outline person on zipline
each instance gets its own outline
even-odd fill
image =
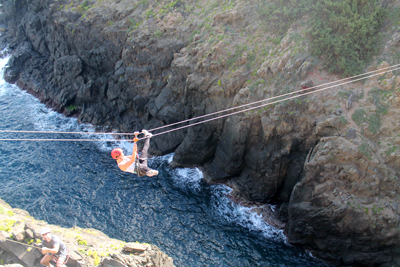
[[[65,244],[61,240],[58,236],[51,234],[50,228],[44,227],[40,232],[42,239],[42,252],[45,256],[41,259],[40,264],[50,267],[51,266],[50,261],[52,258],[56,263],[58,267],[65,267],[65,263],[68,261],[68,257],[69,253],[67,248]]]
[[[140,158],[137,158],[137,145],[136,143],[138,140],[137,136],[140,132],[135,132],[133,151],[132,155],[128,156],[125,156],[121,148],[116,148],[111,151],[111,157],[117,161],[118,166],[122,171],[131,173],[138,174],[138,176],[144,176],[146,175],[150,177],[157,175],[159,172],[150,168],[147,166],[148,156],[148,152],[150,141],[152,134],[146,130],[142,130],[142,132],[145,136],[147,138],[141,153]]]

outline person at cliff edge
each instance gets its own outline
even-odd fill
[[[136,136],[140,133],[135,131],[135,138],[133,139],[134,143],[132,156],[125,156],[121,148],[116,148],[111,151],[112,158],[116,160],[119,168],[125,172],[129,172],[134,174],[138,174],[138,176],[147,176],[151,177],[159,174],[159,172],[148,167],[147,164],[148,151],[150,142],[150,138],[152,137],[152,134],[146,130],[142,130],[142,133],[147,137],[139,159],[137,151],[137,146],[136,142],[139,140]]]
[[[45,255],[40,262],[41,264],[50,267],[51,265],[49,261],[53,259],[56,263],[58,267],[64,267],[66,262],[68,261],[68,254],[69,256],[68,250],[65,244],[61,240],[58,236],[51,234],[50,228],[44,227],[40,232],[42,239],[42,254]]]

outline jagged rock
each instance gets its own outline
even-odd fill
[[[25,225],[21,223],[17,224],[19,225],[13,227],[13,229],[12,234],[17,241],[22,242],[26,237],[26,233],[24,229]]]
[[[35,237],[34,232],[33,234],[32,230],[28,229],[26,230],[25,231],[26,237],[30,239],[34,239]]]
[[[71,229],[66,229],[56,226],[48,224],[42,221],[37,221],[33,218],[25,211],[18,209],[13,209],[6,205],[0,198],[0,208],[7,212],[3,214],[5,219],[19,222],[26,221],[26,225],[15,223],[10,232],[0,232],[0,257],[2,261],[7,264],[12,263],[19,263],[26,267],[38,266],[40,261],[43,256],[39,249],[42,246],[35,241],[29,245],[27,243],[33,241],[29,238],[16,240],[15,234],[24,231],[36,231],[34,229],[40,229],[44,226],[51,228],[53,233],[60,237],[66,245],[69,251],[69,258],[66,265],[70,267],[76,267],[93,266],[95,262],[93,257],[79,251],[85,251],[89,248],[98,258],[101,266],[119,266],[142,267],[146,266],[150,263],[155,267],[174,267],[173,259],[161,252],[157,246],[137,243],[130,243],[124,244],[125,252],[121,252],[121,241],[110,238],[100,231],[93,229],[81,229],[76,227]],[[100,256],[109,252],[112,258],[106,257],[102,257]],[[132,257],[131,253],[140,254]],[[23,230],[25,225],[26,230]]]
[[[105,258],[99,266],[102,267],[126,267],[126,265],[121,263],[121,262],[118,261],[110,258]]]
[[[398,183],[393,180],[387,181],[388,177],[395,174],[392,170],[388,169],[379,162],[367,161],[368,157],[376,158],[374,148],[363,143],[359,136],[350,140],[339,137],[323,138],[310,154],[307,159],[304,168],[305,172],[303,178],[294,188],[289,205],[289,220],[286,231],[291,242],[304,244],[316,255],[336,263],[341,261],[348,266],[358,262],[367,266],[398,261],[399,256],[392,253],[386,244],[391,244],[392,248],[400,249],[400,243],[397,237],[400,233],[392,225],[398,225],[400,220],[400,212],[385,204],[398,202],[397,196],[381,196],[383,188],[389,187],[394,190],[400,190]],[[364,253],[363,260],[354,256],[353,250],[364,251],[366,242],[375,251],[386,251],[382,254]],[[313,221],[313,227],[309,227],[309,221]]]
[[[228,24],[232,24],[236,26],[244,26],[243,24],[244,20],[243,16],[241,12],[237,10],[233,10],[229,12],[224,14],[218,14],[214,17],[213,22],[214,24],[221,23]]]
[[[347,110],[348,110],[352,108],[352,102],[353,102],[351,98],[349,97],[346,102],[346,105],[345,106]]]
[[[347,132],[345,136],[347,140],[348,138],[348,140],[355,139],[357,137],[356,132],[356,130],[354,128],[350,128]]]
[[[123,249],[126,251],[136,253],[140,253],[145,251],[149,249],[150,247],[147,245],[136,243],[126,243]]]

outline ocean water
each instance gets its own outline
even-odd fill
[[[92,139],[92,142],[68,141],[0,141],[0,197],[14,207],[25,209],[35,218],[65,227],[79,226],[99,229],[111,237],[128,242],[140,241],[156,245],[173,258],[176,266],[233,266],[237,267],[252,266],[330,266],[314,258],[306,251],[288,244],[282,232],[265,223],[254,211],[231,202],[228,197],[230,189],[222,185],[209,185],[203,182],[201,172],[197,169],[183,168],[173,169],[168,166],[173,154],[149,159],[149,166],[161,171],[157,177],[141,177],[121,172],[109,154],[114,147],[121,147],[127,152],[131,151],[132,143],[117,141],[95,141],[100,140],[112,139],[111,135],[95,135],[92,125],[80,124],[73,118],[67,118],[47,108],[32,96],[3,80],[0,72],[0,130],[25,130],[63,132],[82,132],[86,134],[50,134],[0,133],[0,138]],[[7,59],[0,59],[0,69],[7,63]]]

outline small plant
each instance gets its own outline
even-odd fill
[[[76,236],[77,241],[79,245],[82,245],[87,246],[87,241],[83,239],[82,238],[82,237],[78,235],[79,236]]]
[[[154,32],[155,37],[160,38],[163,34],[163,32],[159,30],[158,30]]]
[[[13,226],[15,225],[16,221],[14,220],[7,220],[7,219],[3,221],[0,221],[0,231],[4,231],[9,232],[11,231]]]
[[[76,109],[77,111],[77,106],[73,105],[70,105],[66,107],[67,110],[71,112],[75,111]]]
[[[96,266],[100,264],[100,259],[99,255],[97,251],[89,250],[88,252],[87,250],[87,255],[92,257],[94,260],[94,265]]]
[[[379,133],[378,132],[381,126],[381,119],[379,115],[380,114],[375,113],[370,116],[368,121],[369,123],[368,130],[373,134]]]
[[[339,120],[339,124],[342,125],[346,125],[348,122],[344,116],[342,115],[338,118]]]
[[[361,109],[356,109],[352,115],[352,118],[355,123],[359,126],[363,123],[366,122],[366,118],[365,117],[366,113],[364,109],[360,108]]]
[[[368,145],[366,143],[362,143],[358,148],[360,153],[367,157],[370,161],[372,159],[369,149],[368,150]]]

